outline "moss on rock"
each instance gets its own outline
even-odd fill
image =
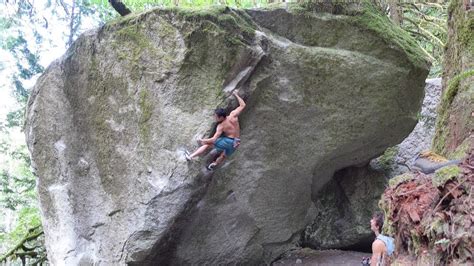
[[[389,180],[389,186],[393,188],[402,183],[406,181],[414,179],[414,175],[411,173],[410,172],[400,175],[397,176]]]
[[[439,187],[444,185],[447,181],[452,179],[458,176],[461,172],[460,168],[459,167],[455,165],[450,165],[452,166],[447,166],[442,168],[435,172],[435,173],[432,179],[432,183],[434,187]]]
[[[226,7],[218,6],[211,6],[213,7],[194,9],[177,9],[176,14],[181,18],[187,21],[200,23],[204,21],[210,21],[223,30],[222,32],[230,35],[237,34],[242,41],[247,40],[247,41],[253,38],[255,34],[255,30],[256,26],[252,23],[251,19],[243,12]]]
[[[141,67],[140,66],[140,58],[145,51],[149,51],[151,53],[155,53],[155,48],[147,37],[143,32],[144,29],[138,24],[133,24],[124,27],[120,29],[116,32],[116,36],[114,41],[112,42],[112,46],[114,46],[118,56],[118,60],[126,60],[129,62],[129,66],[132,79],[139,80]]]
[[[115,181],[112,173],[118,168],[125,172],[125,164],[121,162],[122,158],[115,153],[115,145],[116,136],[107,121],[112,117],[114,112],[111,107],[108,101],[108,97],[116,93],[122,95],[122,97],[127,98],[126,90],[127,86],[127,82],[122,78],[115,77],[109,74],[105,74],[101,69],[100,61],[93,55],[89,63],[88,83],[86,87],[87,95],[94,100],[88,105],[88,116],[85,120],[88,124],[87,128],[90,130],[91,140],[95,149],[92,151],[94,155],[100,175],[101,183],[107,191],[113,191]]]
[[[394,44],[405,52],[413,65],[419,68],[427,68],[429,64],[423,51],[416,42],[414,38],[412,37],[405,31],[391,22],[390,19],[371,4],[365,2],[362,14],[353,17],[353,22],[362,27],[371,30],[384,39],[385,42]]]
[[[379,162],[379,164],[382,168],[383,169],[387,171],[390,170],[394,162],[394,160],[398,152],[398,146],[393,146],[395,147],[390,147],[385,150],[384,154],[380,157]]]
[[[150,97],[149,92],[147,89],[143,89],[140,91],[139,98],[139,105],[141,113],[140,117],[139,122],[140,133],[141,139],[145,144],[149,142],[150,138],[150,125],[148,122],[150,119],[152,115],[153,110],[153,106]]]

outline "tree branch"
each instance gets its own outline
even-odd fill
[[[59,0],[60,5],[62,6],[67,16],[69,16],[69,11],[66,5],[63,0]]]
[[[4,255],[0,257],[0,262],[6,261],[7,258],[13,255],[17,250],[22,248],[26,242],[37,239],[40,236],[44,233],[42,229],[41,231],[34,234],[27,234],[17,245]],[[39,227],[32,228],[27,231],[32,232],[36,229],[40,227],[38,226]]]
[[[74,35],[74,29],[75,9],[76,0],[73,0],[72,4],[71,13],[70,26],[70,31],[68,40],[67,44],[68,48],[72,44]]]
[[[415,31],[411,30],[405,30],[408,32],[414,35],[417,35],[427,40],[428,42],[430,39],[430,38],[426,36],[425,35]]]
[[[38,256],[38,253],[34,251],[28,251],[26,252],[15,252],[15,255],[19,257],[29,256],[35,258]]]
[[[123,4],[121,0],[108,0],[108,1],[112,6],[121,16],[125,16],[131,13],[130,9],[129,9]]]

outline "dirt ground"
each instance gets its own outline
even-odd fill
[[[360,266],[363,257],[368,257],[372,254],[352,251],[330,250],[318,251],[305,248],[303,249],[296,250],[287,254],[281,259],[271,264],[274,266],[288,266],[292,265],[297,266],[310,266],[316,265],[320,266],[347,265],[353,265]]]

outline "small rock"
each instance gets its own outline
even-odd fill
[[[296,264],[302,264],[302,260],[301,259],[297,259],[296,262]]]

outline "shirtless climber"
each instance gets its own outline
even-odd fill
[[[212,170],[224,160],[224,159],[232,154],[240,144],[240,129],[238,117],[246,105],[242,98],[240,98],[236,90],[232,93],[237,99],[240,105],[227,116],[225,110],[221,108],[215,110],[214,118],[218,124],[213,138],[201,139],[198,141],[203,145],[190,155],[188,151],[185,152],[185,157],[190,162],[193,158],[202,154],[209,148],[214,147],[215,150],[220,153],[217,159],[207,166],[207,170]]]

